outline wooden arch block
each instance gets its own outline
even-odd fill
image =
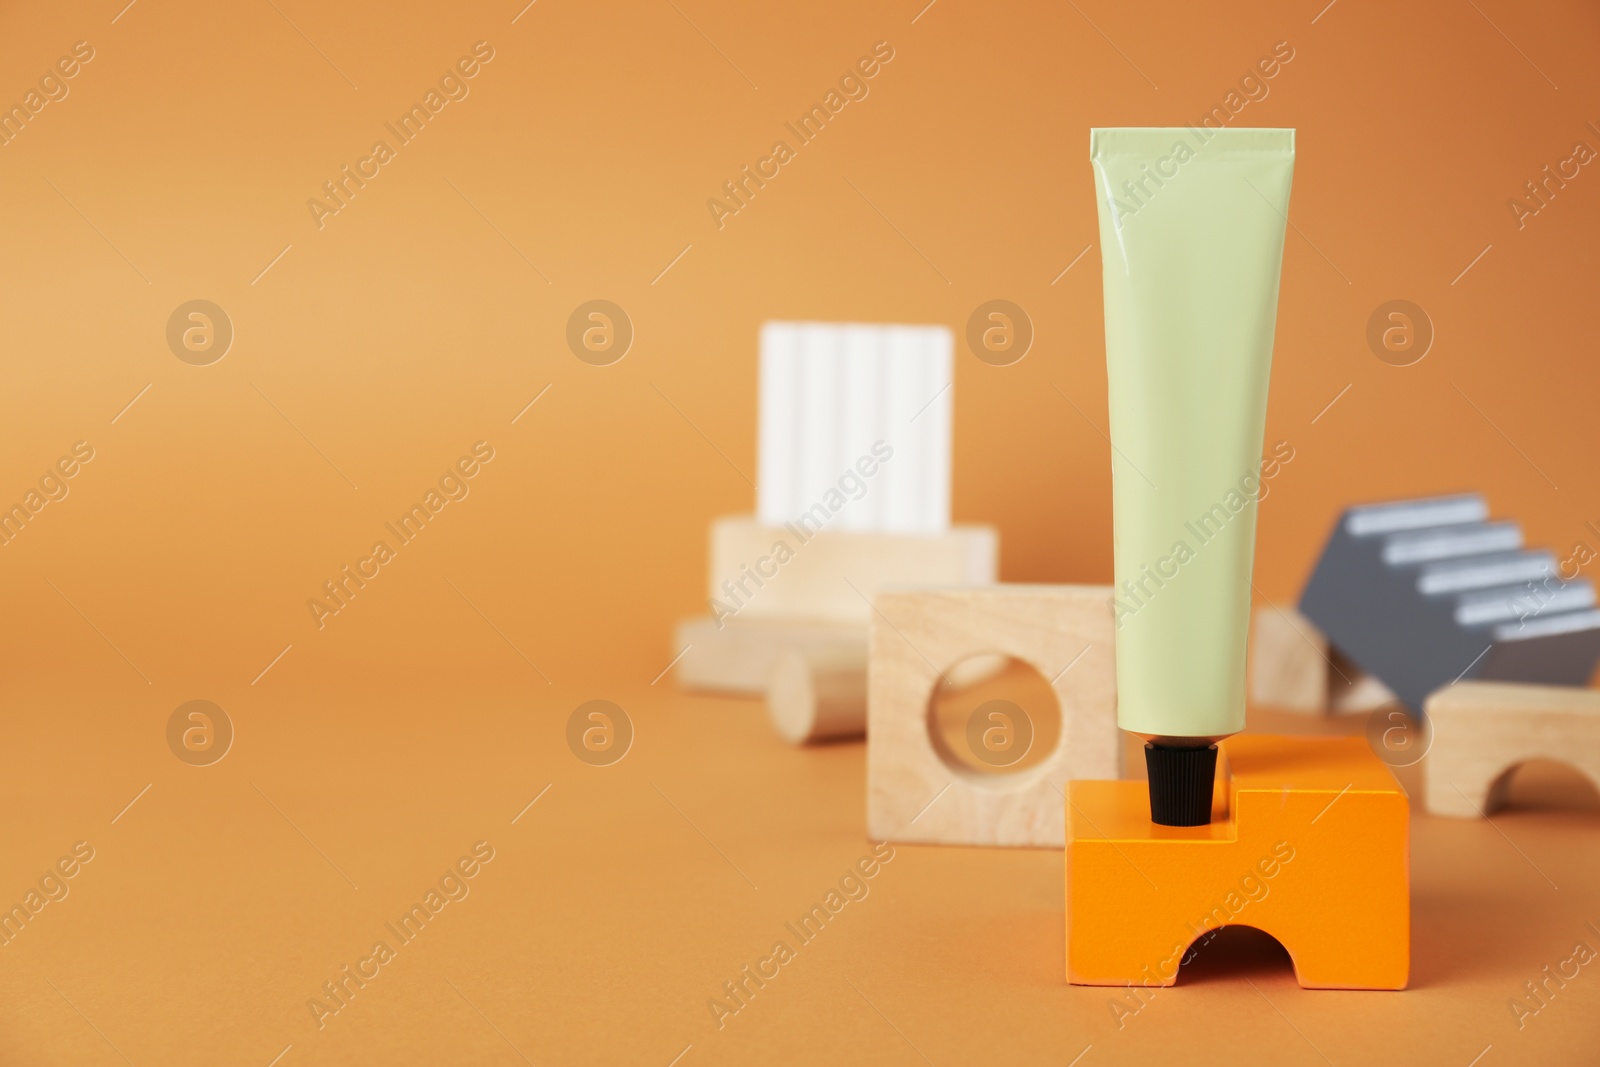
[[[1069,788],[1066,858],[1066,973],[1073,984],[1153,987],[1174,985],[1181,961],[1209,931],[1228,925],[1248,925],[1275,937],[1288,952],[1302,988],[1404,989],[1409,975],[1409,801],[1391,772],[1362,738],[1320,739],[1238,735],[1222,742],[1216,813],[1208,826],[1174,828],[1150,822],[1146,784],[1134,781],[1076,781]]]
[[[1575,687],[1468,681],[1441,688],[1429,696],[1424,707],[1433,736],[1425,763],[1427,809],[1434,814],[1469,818],[1489,814],[1503,804],[1512,774],[1520,764],[1538,758],[1562,762],[1578,769],[1600,788],[1600,691]]]
[[[1120,772],[1120,738],[1115,719],[1114,627],[1109,586],[997,585],[983,588],[885,591],[876,596],[870,631],[867,767],[869,832],[878,840],[951,844],[1058,847],[1066,840],[1061,801],[1067,779],[1117,777]],[[990,774],[954,767],[937,753],[930,732],[929,701],[942,677],[971,656],[998,653],[1024,661],[1050,681],[1059,706],[1061,727],[1057,747],[1042,763],[1013,774]]]

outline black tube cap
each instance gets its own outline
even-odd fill
[[[1218,750],[1214,744],[1204,747],[1173,747],[1147,742],[1145,748],[1152,823],[1168,826],[1202,826],[1210,822]]]

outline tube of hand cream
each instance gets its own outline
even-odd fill
[[[1188,128],[1093,129],[1090,148],[1099,197],[1113,473],[1118,725],[1145,738],[1152,821],[1169,826],[1209,823],[1218,741],[1245,726],[1245,655],[1267,392],[1294,154],[1294,130]]]

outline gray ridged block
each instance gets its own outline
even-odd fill
[[[1430,691],[1466,678],[1585,686],[1600,655],[1600,615],[1593,586],[1585,580],[1561,581],[1552,552],[1526,549],[1518,524],[1491,520],[1485,499],[1475,494],[1354,507],[1342,514],[1301,597],[1299,608],[1342,653],[1393,691],[1403,703],[1419,711]]]

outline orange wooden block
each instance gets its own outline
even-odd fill
[[[1066,970],[1069,983],[1091,985],[1172,986],[1182,960],[1207,931],[1227,925],[1251,926],[1274,936],[1287,950],[1302,988],[1402,989],[1409,974],[1409,800],[1389,769],[1361,738],[1296,738],[1238,735],[1222,743],[1214,819],[1209,826],[1176,828],[1154,825],[1149,818],[1147,785],[1141,781],[1071,781],[1066,812]]]

